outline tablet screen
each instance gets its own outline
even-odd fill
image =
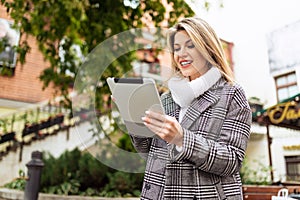
[[[153,136],[154,134],[143,124],[142,117],[145,116],[145,110],[151,110],[163,113],[163,109],[158,91],[155,82],[152,78],[108,78],[107,81],[116,104],[122,118],[129,134],[144,136]]]

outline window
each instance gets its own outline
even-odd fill
[[[281,101],[297,94],[298,92],[297,79],[295,71],[290,73],[286,74],[275,77],[275,81],[277,93],[277,100],[280,101]]]
[[[18,44],[20,35],[19,32],[12,28],[12,23],[4,19],[0,18],[0,74],[5,75],[13,75],[14,70],[16,63],[16,52],[15,48]]]
[[[298,181],[300,178],[300,156],[287,156],[285,157],[286,167],[286,171],[287,181]]]

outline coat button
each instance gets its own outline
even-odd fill
[[[145,185],[145,189],[148,190],[150,190],[151,186],[150,184],[146,183]]]

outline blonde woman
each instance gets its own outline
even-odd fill
[[[168,42],[172,58],[173,75],[168,82],[169,92],[162,95],[162,101],[165,111],[164,115],[148,110],[142,119],[147,127],[154,132],[156,137],[148,138],[135,136],[131,136],[132,141],[138,152],[148,153],[147,162],[141,199],[162,200],[204,199],[217,200],[243,200],[239,171],[241,167],[250,133],[251,117],[251,112],[243,90],[233,79],[233,75],[224,55],[221,43],[214,31],[204,20],[197,18],[185,18],[169,29]]]

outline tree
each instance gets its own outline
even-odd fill
[[[19,29],[22,39],[30,35],[36,38],[38,46],[44,57],[50,63],[50,67],[44,70],[40,77],[46,88],[51,82],[56,87],[58,94],[64,96],[64,105],[69,108],[71,107],[71,101],[68,95],[82,61],[81,54],[84,57],[95,48],[98,44],[111,37],[126,30],[147,26],[143,20],[143,16],[147,16],[152,21],[154,26],[160,26],[164,19],[167,12],[165,5],[159,0],[144,1],[132,0],[113,0],[111,1],[91,0],[15,0],[11,1],[5,0],[1,0],[1,4],[7,8],[7,11],[15,22],[15,27]],[[171,26],[180,16],[192,16],[194,13],[184,0],[169,1],[167,2],[173,8],[168,19],[168,25]],[[110,68],[106,75],[117,75],[129,69],[130,63],[134,57],[132,53],[128,53],[111,64],[117,66]],[[19,61],[22,63],[26,62],[26,55],[30,50],[30,45],[23,39],[18,48],[19,55]],[[105,102],[102,97],[98,95],[96,106],[100,109]],[[97,94],[106,94],[109,92],[105,84]],[[105,79],[105,76],[100,78]]]

